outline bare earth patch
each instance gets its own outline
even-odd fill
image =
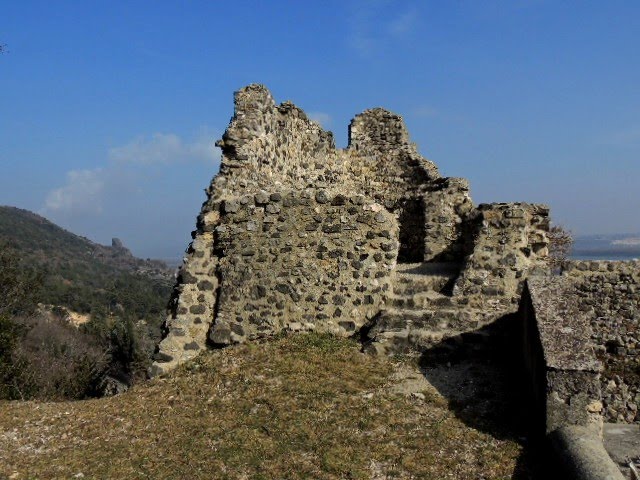
[[[163,378],[158,378],[116,397],[84,401],[54,403],[0,402],[0,478],[91,478],[342,479],[470,479],[529,478],[523,460],[523,441],[468,421],[425,377],[413,361],[365,356],[356,342],[320,335],[291,335],[261,345],[247,345],[205,353],[192,363]],[[486,422],[494,421],[490,412]]]

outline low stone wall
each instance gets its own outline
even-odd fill
[[[597,357],[603,362],[604,368],[601,380],[605,421],[612,422],[640,423],[640,261],[573,261],[566,264],[563,274],[574,285],[575,295],[579,298],[584,310],[588,311],[591,331],[591,341],[595,344]]]
[[[254,195],[224,200],[220,224],[216,228],[216,249],[220,251],[219,272],[221,285],[215,322],[208,338],[215,344],[224,345],[271,335],[284,330],[319,330],[342,334],[352,334],[377,312],[389,288],[390,274],[394,267],[398,251],[398,229],[396,219],[381,206],[362,196],[329,195],[323,190],[308,190],[304,192],[264,192]]]
[[[567,425],[578,425],[590,428],[599,434],[602,427],[600,377],[601,364],[597,361],[590,339],[589,318],[582,309],[578,298],[572,295],[572,284],[562,277],[542,276],[527,279],[521,300],[519,314],[523,327],[523,346],[524,362],[530,384],[536,418],[533,424],[544,425],[546,434]]]

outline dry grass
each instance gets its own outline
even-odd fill
[[[0,478],[83,478],[329,479],[412,478],[421,479],[474,478],[512,478],[523,447],[513,440],[499,439],[470,427],[457,418],[442,398],[432,391],[408,396],[395,387],[401,381],[397,371],[408,366],[386,358],[374,358],[360,354],[356,342],[318,335],[289,336],[261,345],[249,345],[206,353],[195,362],[167,376],[136,387],[121,396],[87,401],[54,403],[0,402]]]

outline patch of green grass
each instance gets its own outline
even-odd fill
[[[410,478],[511,478],[522,449],[515,441],[498,439],[465,425],[446,406],[392,393],[390,388],[397,365],[392,359],[362,355],[353,341],[322,335],[291,335],[259,345],[248,345],[208,352],[173,373],[134,388],[119,397],[64,403],[0,402],[0,473],[15,478],[70,478],[81,472],[85,478],[328,479]]]

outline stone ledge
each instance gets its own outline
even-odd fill
[[[532,277],[527,281],[543,348],[545,363],[548,369],[599,372],[603,369],[601,363],[597,360],[590,340],[591,332],[590,322],[584,312],[580,311],[577,304],[578,300],[571,293],[572,289],[570,284],[564,277]]]

